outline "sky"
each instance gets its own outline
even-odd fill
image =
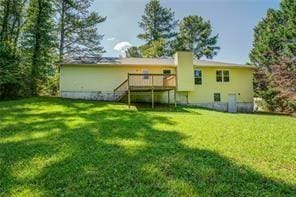
[[[184,17],[190,15],[198,15],[211,22],[214,35],[219,33],[218,44],[221,48],[213,60],[218,61],[236,63],[245,63],[249,61],[248,54],[252,47],[253,37],[253,30],[256,25],[265,15],[268,8],[279,9],[279,0],[160,0],[161,5],[165,7],[170,8],[175,12],[175,19],[180,20]],[[98,29],[99,33],[104,35],[102,44],[106,52],[103,56],[110,57],[117,57],[122,54],[125,49],[130,46],[138,46],[144,43],[136,37],[142,30],[137,26],[144,12],[145,4],[150,0],[94,0],[92,10],[97,12],[102,16],[108,17],[105,22],[98,25]]]

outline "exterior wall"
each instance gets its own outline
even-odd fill
[[[143,73],[144,70],[148,70],[149,73],[163,73],[163,70],[167,69],[171,70],[172,74],[175,74],[175,67],[147,66],[107,66],[94,66],[80,65],[82,66],[77,65],[69,66],[61,66],[60,86],[61,94],[64,92],[70,93],[71,92],[84,92],[84,95],[91,92],[95,92],[108,93],[113,92],[114,89],[120,85],[123,81],[127,79],[128,73]]]
[[[193,56],[191,52],[177,52],[175,55],[175,63],[177,66],[177,90],[180,91],[192,91],[194,88],[194,80],[193,75],[194,77],[193,68]]]
[[[253,70],[249,68],[233,68],[203,67],[199,67],[195,66],[195,69],[200,69],[202,72],[202,85],[194,85],[194,90],[189,92],[188,93],[188,99],[189,105],[199,106],[214,109],[221,111],[228,111],[228,94],[235,94],[237,103],[237,110],[240,112],[253,112]],[[229,70],[230,82],[216,82],[216,70]],[[214,93],[220,93],[221,97],[221,102],[214,102]]]
[[[176,63],[181,63],[177,67],[161,66],[122,66],[108,65],[104,66],[78,65],[65,65],[61,67],[60,83],[61,97],[68,98],[99,100],[105,100],[109,101],[114,99],[113,90],[121,84],[127,77],[128,73],[143,73],[144,70],[152,74],[160,74],[165,70],[170,69],[173,75],[177,73],[177,103],[181,104],[198,106],[215,109],[222,111],[227,111],[228,107],[228,94],[236,94],[237,106],[238,111],[247,112],[253,111],[253,71],[251,68],[215,67],[206,67],[190,66],[192,63],[192,55],[187,55],[191,53],[182,53],[176,56]],[[132,93],[132,102],[151,102],[151,93],[147,92],[145,93]],[[230,82],[216,82],[216,70],[229,70]],[[164,103],[168,103],[168,92],[155,93],[155,102]],[[202,72],[202,85],[194,85],[194,69],[200,69]],[[214,93],[221,93],[221,102],[214,102]],[[174,94],[172,90],[169,97],[172,104],[174,100]]]
[[[205,108],[212,109],[219,111],[227,112],[228,110],[228,103],[222,102],[210,102],[206,103],[202,103],[188,104],[190,106],[196,106]],[[237,104],[237,111],[240,112],[253,112],[254,110],[254,106],[252,102],[247,102],[243,103],[239,102]]]
[[[214,93],[221,93],[221,102],[228,102],[228,94],[236,94],[237,102],[253,102],[253,70],[249,68],[207,68],[203,67],[201,68],[195,67],[196,69],[200,69],[202,72],[202,85],[194,85],[194,90],[189,93],[189,103],[203,103],[214,102]],[[229,70],[230,82],[216,82],[216,70]]]

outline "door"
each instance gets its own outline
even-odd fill
[[[234,113],[237,112],[236,98],[236,94],[229,94],[228,97],[228,112]]]
[[[170,77],[171,73],[171,70],[163,70],[163,86],[166,87],[170,85],[169,82],[169,80],[171,76]]]

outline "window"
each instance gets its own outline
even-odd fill
[[[229,72],[230,71],[226,70],[221,71],[223,70],[217,70],[216,73],[216,81],[219,82],[229,82],[230,80]]]
[[[219,93],[214,93],[214,101],[216,102],[220,102],[221,100],[221,94]]]
[[[223,73],[223,81],[225,82],[229,82],[229,71],[224,70]]]
[[[201,85],[202,83],[202,71],[200,70],[196,70],[194,71],[195,83],[197,85]]]
[[[171,70],[163,70],[163,74],[166,75],[170,75],[171,74]]]
[[[218,82],[222,82],[222,71],[216,71],[216,81]]]
[[[148,70],[144,70],[143,73],[143,79],[149,79],[149,74]]]

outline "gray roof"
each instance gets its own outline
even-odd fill
[[[141,65],[150,66],[169,66],[176,67],[175,63],[173,58],[129,58],[103,57],[99,58],[87,57],[78,57],[66,62],[61,64],[62,65],[114,65],[118,66],[122,65],[137,66]],[[252,65],[248,65],[229,63],[221,62],[206,60],[194,60],[193,63],[195,66],[202,67],[237,67],[254,68],[254,66]]]
[[[240,64],[232,63],[220,62],[216,61],[204,60],[194,60],[193,63],[195,66],[202,67],[238,67],[251,68],[255,68],[255,66],[253,65]]]
[[[104,57],[100,58],[84,57],[77,57],[79,58],[75,58],[65,63],[61,63],[64,64],[87,64],[106,65],[149,65],[154,66],[152,65],[159,66],[175,66],[173,58],[123,58],[117,57],[119,58],[113,57]]]

